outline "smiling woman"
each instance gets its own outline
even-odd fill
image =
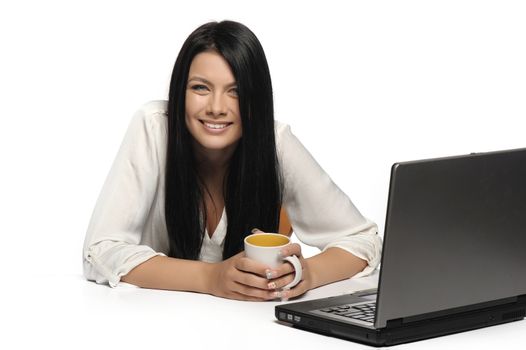
[[[226,167],[232,156],[242,135],[242,129],[237,92],[236,82],[229,66],[225,59],[215,51],[211,50],[195,55],[189,70],[189,76],[185,99],[185,120],[186,126],[193,138],[193,145],[196,163],[206,165],[201,167],[201,174],[205,180],[203,186],[208,195],[204,199],[206,224],[209,234],[213,233],[220,220],[224,205],[223,190]]]
[[[274,120],[272,85],[264,51],[255,35],[245,26],[236,21],[209,22],[194,30],[183,45],[173,68],[168,101],[155,101],[145,104],[134,117],[95,208],[84,243],[84,273],[87,278],[113,287],[124,281],[141,287],[199,292],[240,300],[268,300],[298,296],[313,288],[342,279],[371,273],[379,263],[381,243],[374,223],[366,219],[316,162],[291,131],[289,126]],[[263,231],[290,234],[290,225],[301,242],[319,248],[323,252],[308,259],[302,258],[300,245],[294,244],[282,249],[282,257],[297,255],[303,269],[301,282],[289,290],[281,289],[294,279],[294,268],[287,262],[274,269],[244,256],[243,240],[256,227]]]
[[[194,146],[212,150],[225,150],[230,156],[242,134],[241,117],[240,119],[236,82],[228,64],[222,56],[215,51],[208,51],[196,55],[190,67],[188,83],[186,94],[186,126],[195,140]]]
[[[276,232],[279,224],[279,215],[282,204],[282,187],[276,150],[272,87],[264,51],[254,34],[248,28],[238,23],[225,21],[220,23],[205,24],[193,32],[185,42],[175,63],[170,87],[168,107],[168,145],[166,167],[166,197],[165,206],[166,222],[170,240],[170,256],[187,259],[199,259],[207,242],[205,238],[221,237],[215,233],[224,213],[228,221],[220,255],[227,259],[243,250],[243,239],[252,228],[257,227],[270,232]]]

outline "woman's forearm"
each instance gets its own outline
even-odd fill
[[[188,291],[211,294],[213,286],[210,285],[214,264],[198,261],[179,259],[162,256],[156,256],[137,266],[126,275],[121,277],[121,281],[145,288],[184,291]],[[340,248],[329,248],[324,252],[306,259],[312,280],[311,289],[327,284],[349,278],[361,271],[367,266],[367,262]]]
[[[336,247],[328,249],[324,252],[307,259],[308,267],[311,271],[312,284],[313,284],[311,288],[316,288],[323,285],[349,278],[361,271],[367,266],[367,262],[344,250]]]
[[[212,264],[198,261],[171,258],[164,256],[156,256],[137,266],[126,275],[121,277],[121,281],[145,288],[184,291],[190,291],[202,293],[210,293],[209,277],[212,268]]]

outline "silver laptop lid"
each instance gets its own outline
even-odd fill
[[[526,290],[526,197],[526,149],[513,150],[393,164],[392,168],[384,240],[384,245],[377,303],[376,328],[386,327],[387,321],[525,294]]]

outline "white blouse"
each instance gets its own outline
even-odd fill
[[[83,249],[83,268],[85,277],[98,283],[107,283],[113,287],[118,285],[121,277],[143,262],[157,255],[166,255],[170,249],[164,211],[165,189],[165,165],[167,142],[167,101],[153,101],[144,105],[134,116],[96,204],[87,232]],[[363,276],[372,272],[379,265],[381,244],[375,223],[363,217],[347,196],[338,188],[294,135],[287,124],[276,122],[275,127],[277,153],[284,179],[283,204],[295,233],[301,242],[325,250],[331,247],[339,247],[368,262],[368,266],[356,276]],[[222,251],[227,225],[226,213],[224,210],[220,221],[211,238],[205,233],[199,260],[207,262],[218,262],[222,260]]]

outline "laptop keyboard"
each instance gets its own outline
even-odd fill
[[[363,321],[368,322],[372,324],[374,321],[376,305],[376,302],[368,302],[370,303],[357,304],[347,304],[329,307],[330,308],[320,309],[319,311],[330,314]]]

